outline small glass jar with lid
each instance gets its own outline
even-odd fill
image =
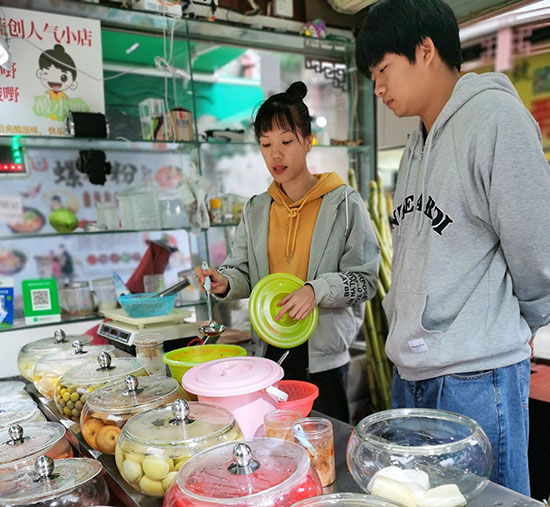
[[[125,481],[138,491],[148,495],[162,498],[172,483],[178,471],[189,458],[200,451],[224,442],[242,438],[242,433],[231,413],[220,407],[179,399],[166,407],[145,411],[131,417],[123,428],[116,445],[115,458],[117,467]]]
[[[82,410],[80,421],[81,433],[88,444],[95,449],[106,454],[114,454],[117,440],[122,428],[130,417],[140,412],[169,404],[179,397],[178,382],[173,378],[158,376],[143,377],[139,378],[130,375],[123,380],[110,383],[101,387],[90,393]]]
[[[73,456],[73,451],[69,442],[65,437],[65,427],[59,423],[53,422],[35,423],[25,424],[24,428],[19,425],[13,425],[6,429],[0,430],[0,474],[33,465],[38,457],[44,454],[54,459],[68,458]]]
[[[20,381],[0,381],[0,403],[10,401],[21,401],[32,400],[31,396],[25,389],[25,384]]]
[[[38,422],[45,422],[46,418],[38,408],[37,404],[33,400],[28,401],[11,401],[3,403],[0,403],[0,429],[5,429],[15,424],[24,425],[27,423]]]
[[[257,438],[241,442],[222,444],[202,452],[192,458],[183,466],[166,495],[163,507],[213,507],[222,505],[226,507],[284,507],[292,505],[301,500],[323,494],[319,477],[311,465],[308,454],[301,446],[289,441],[270,438]]]
[[[88,346],[77,340],[72,343],[73,350],[65,350],[46,355],[38,359],[35,365],[33,376],[33,382],[36,388],[43,396],[49,400],[53,400],[54,398],[56,384],[65,371],[74,366],[79,366],[83,364],[87,361],[95,361],[99,353],[103,351],[110,353],[114,352],[114,346],[110,345],[104,345]]]
[[[77,340],[85,345],[89,345],[94,337],[87,335],[71,335],[67,336],[65,332],[61,329],[56,329],[52,337],[43,338],[29,343],[25,345],[19,350],[17,360],[17,366],[19,371],[24,378],[31,382],[33,381],[33,374],[36,361],[42,356],[57,352],[64,350],[71,350],[73,342]]]
[[[62,375],[55,389],[55,405],[63,416],[76,422],[80,421],[81,412],[89,394],[96,389],[108,383],[123,379],[129,375],[139,377],[149,375],[144,367],[143,361],[133,357],[124,357],[112,358],[108,352],[101,352],[97,357],[97,361],[88,361],[81,365],[70,368]]]
[[[43,455],[38,458],[33,466],[25,467],[15,471],[0,475],[0,505],[44,507],[82,507],[105,504],[109,502],[109,491],[106,483],[101,474],[102,466],[98,460],[83,458],[72,458],[53,460],[48,456]]]

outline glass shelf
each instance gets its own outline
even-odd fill
[[[77,236],[98,235],[121,234],[156,232],[182,230],[191,232],[190,226],[178,229],[172,228],[161,228],[133,230],[121,230],[123,229],[113,230],[83,231],[68,233],[49,232],[45,233],[16,233],[4,235],[0,235],[0,241],[6,241],[24,239],[32,239],[65,236]],[[239,223],[224,223],[220,224],[211,224],[210,228],[219,228],[237,226]],[[201,232],[208,230],[209,229],[202,229]]]
[[[161,151],[178,152],[187,152],[197,147],[196,141],[180,142],[146,141],[142,140],[136,141],[121,139],[122,138],[108,139],[70,137],[36,136],[0,135],[0,146],[10,146],[14,137],[17,137],[21,146],[27,148],[68,148],[81,150],[86,149],[98,149],[106,151],[129,151],[134,152],[138,151],[149,152]]]
[[[14,331],[33,328],[37,328],[49,326],[63,326],[67,324],[86,322],[104,319],[103,315],[96,313],[95,314],[78,317],[67,317],[58,322],[50,322],[30,324],[26,324],[24,318],[19,319],[15,319],[13,327],[0,327],[0,332]],[[201,300],[179,303],[173,306],[176,308],[193,308],[193,307],[206,305],[206,299],[199,299]]]

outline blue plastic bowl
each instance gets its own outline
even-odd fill
[[[122,295],[117,299],[128,316],[135,318],[142,318],[166,315],[170,313],[174,305],[176,294],[168,295],[161,298],[160,297],[150,298],[156,293],[142,293],[138,294],[134,294]]]

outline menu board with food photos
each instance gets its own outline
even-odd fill
[[[23,209],[22,220],[0,225],[0,278],[14,278],[15,318],[22,317],[21,282],[25,279],[56,277],[60,284],[109,276],[114,270],[125,281],[132,275],[148,246],[147,239],[163,239],[179,250],[172,254],[165,275],[165,284],[177,282],[177,271],[191,268],[190,252],[198,238],[183,230],[130,232],[114,232],[107,234],[80,234],[87,221],[96,221],[96,206],[110,203],[116,206],[118,193],[144,181],[153,182],[160,195],[165,191],[173,191],[184,178],[181,155],[169,152],[141,153],[138,159],[133,152],[106,152],[112,167],[104,186],[90,184],[87,175],[76,170],[77,150],[57,149],[28,149],[27,159],[30,170],[30,177],[9,179],[9,186],[0,187],[0,195],[20,196]],[[48,221],[50,214],[60,208],[70,210],[78,218],[79,226],[72,234],[57,234]]]

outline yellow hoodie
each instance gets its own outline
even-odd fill
[[[336,173],[330,172],[315,175],[319,180],[302,198],[295,202],[291,202],[278,183],[273,182],[267,190],[273,199],[270,214],[268,237],[268,252],[270,273],[284,272],[294,274],[306,282],[312,236],[323,196],[329,192],[345,184]]]

